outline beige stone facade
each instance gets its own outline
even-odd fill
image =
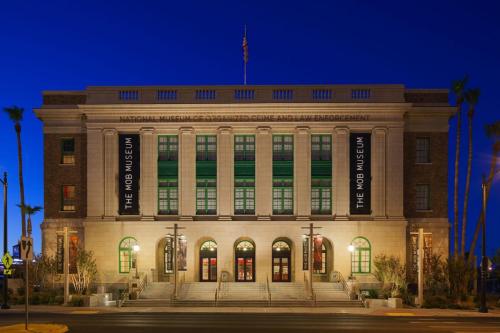
[[[45,204],[46,208],[43,226],[43,253],[56,253],[56,232],[66,225],[77,231],[81,246],[95,253],[101,283],[125,283],[133,272],[120,273],[120,242],[127,237],[134,237],[141,249],[137,256],[137,269],[158,281],[171,280],[172,273],[165,271],[165,237],[175,222],[180,226],[187,243],[186,259],[187,270],[181,273],[185,281],[201,280],[200,245],[210,239],[217,244],[217,279],[224,270],[232,281],[237,279],[236,245],[238,240],[250,240],[255,246],[253,280],[264,281],[273,277],[273,242],[284,239],[291,248],[289,271],[290,281],[301,282],[305,277],[303,248],[304,230],[312,222],[326,242],[326,274],[316,274],[315,279],[328,280],[330,272],[337,271],[346,276],[351,274],[352,255],[347,249],[356,237],[362,237],[370,242],[368,271],[354,274],[360,282],[373,282],[373,259],[379,254],[396,255],[404,261],[412,261],[410,233],[420,226],[432,234],[432,251],[448,255],[447,187],[447,152],[448,118],[455,110],[449,106],[447,90],[410,90],[401,85],[331,85],[323,86],[123,87],[92,87],[76,92],[44,92],[44,105],[35,111],[44,124],[45,148]],[[132,215],[119,214],[119,136],[124,133],[140,135],[139,213]],[[370,214],[351,214],[351,155],[350,138],[352,133],[371,133],[370,158],[371,169]],[[235,215],[235,139],[236,135],[252,135],[255,139],[255,213],[248,215]],[[293,139],[293,211],[290,215],[273,214],[273,135],[291,135]],[[311,137],[319,134],[331,137],[331,211],[325,215],[312,214]],[[158,137],[171,134],[178,138],[178,160],[177,212],[171,215],[160,214],[158,195]],[[200,134],[216,136],[216,215],[197,215],[197,138]],[[60,166],[60,142],[62,137],[75,137],[75,165]],[[62,197],[59,191],[63,184],[76,185],[76,211],[60,211]],[[420,137],[429,138],[431,156],[428,163],[420,164],[415,161],[416,141]],[[429,189],[433,207],[423,210],[417,208],[415,187],[424,183]]]

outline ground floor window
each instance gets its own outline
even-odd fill
[[[352,273],[371,273],[371,246],[369,242],[366,238],[362,237],[358,237],[353,240],[351,244],[353,247],[353,251],[351,257],[351,263]]]
[[[274,282],[291,282],[291,250],[290,246],[287,242],[282,240],[278,240],[273,243],[272,250],[272,273],[273,271],[272,280]]]
[[[133,250],[134,245],[137,245],[137,240],[132,237],[126,237],[121,240],[119,247],[119,273],[129,273],[131,269],[135,268],[135,264],[136,260]]]
[[[235,276],[237,282],[251,282],[255,281],[255,248],[254,243],[250,241],[245,240],[237,243],[235,247]]]
[[[217,282],[217,244],[212,240],[206,241],[201,245],[200,250],[200,281],[213,282]]]

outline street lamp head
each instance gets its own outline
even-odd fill
[[[348,247],[348,251],[350,252],[354,252],[355,248],[354,245],[350,244]]]
[[[133,251],[135,252],[139,252],[140,250],[140,246],[136,244],[137,245],[133,245]]]

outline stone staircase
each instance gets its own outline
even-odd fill
[[[289,307],[304,306],[308,306],[312,305],[312,302],[307,294],[303,283],[283,282],[274,282],[270,284],[271,300],[271,306]]]
[[[146,287],[140,294],[138,299],[132,300],[127,300],[123,303],[122,307],[154,307],[171,306],[171,297],[173,290],[173,284],[168,282],[150,282]]]
[[[364,307],[363,303],[359,300],[351,300],[346,289],[345,291],[342,283],[328,282],[319,282],[313,284],[313,288],[316,295],[316,301],[315,305],[325,307]]]
[[[172,302],[172,305],[177,306],[189,306],[193,307],[210,306],[215,306],[215,291],[217,287],[217,282],[189,282],[183,284],[179,290],[177,299]]]
[[[249,282],[225,282],[221,284],[221,288],[218,295],[217,306],[253,307],[268,306],[269,304],[267,288],[265,283]]]

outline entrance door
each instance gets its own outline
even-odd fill
[[[272,280],[274,282],[291,282],[291,250],[289,244],[284,241],[276,241],[273,243],[272,254],[273,262],[272,273],[273,271]]]
[[[246,241],[242,241],[237,244],[235,251],[235,280],[238,282],[251,282],[255,281],[255,249],[253,243]]]
[[[201,245],[200,250],[200,282],[217,282],[217,244],[213,241],[206,241]]]

